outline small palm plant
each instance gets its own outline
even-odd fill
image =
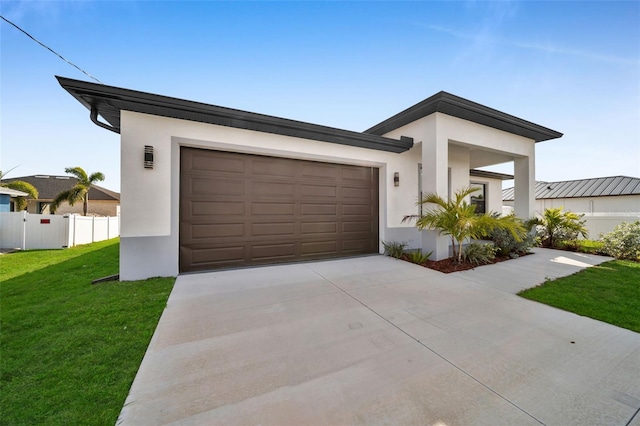
[[[569,211],[563,211],[562,207],[557,208],[546,208],[541,218],[534,219],[534,223],[542,227],[541,237],[543,246],[554,248],[559,245],[564,241],[577,239],[578,234],[585,238],[588,236],[588,231],[582,218],[584,215],[577,214]]]
[[[33,199],[37,199],[39,195],[38,191],[32,184],[23,181],[1,182],[2,178],[7,174],[3,174],[0,170],[0,186],[8,188],[27,193],[29,197]],[[16,211],[20,211],[24,210],[27,206],[27,200],[24,196],[19,196],[14,198],[15,208]]]
[[[419,230],[430,229],[437,230],[440,234],[450,236],[453,250],[453,257],[458,262],[462,262],[462,245],[466,239],[477,239],[487,236],[493,229],[504,229],[509,231],[517,241],[521,241],[526,233],[526,229],[521,222],[511,216],[499,217],[488,213],[480,214],[476,213],[474,205],[468,203],[466,199],[469,195],[481,189],[468,187],[456,191],[452,199],[446,200],[434,193],[426,193],[418,202],[419,206],[432,204],[436,206],[423,212],[419,215],[409,215],[404,217],[402,222],[415,220]]]
[[[74,167],[72,168],[66,168],[65,171],[67,174],[71,174],[79,180],[77,182],[73,187],[58,194],[50,205],[50,211],[54,213],[62,202],[66,201],[72,206],[79,201],[83,201],[83,215],[86,216],[88,211],[89,193],[90,189],[96,182],[105,180],[104,174],[100,172],[96,172],[90,175],[89,175],[80,167]]]

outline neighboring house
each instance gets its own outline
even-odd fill
[[[16,197],[27,197],[28,195],[27,193],[9,188],[0,186],[0,212],[10,212],[12,203],[11,198]]]
[[[39,197],[37,200],[32,199],[28,199],[27,211],[31,213],[50,214],[49,205],[58,194],[74,186],[78,182],[77,178],[70,176],[34,175],[30,176],[19,177],[2,180],[5,182],[22,181],[32,184],[38,191]],[[120,194],[116,192],[94,185],[93,185],[89,192],[89,208],[88,215],[97,216],[115,216],[119,213],[120,198]],[[67,202],[63,202],[59,207],[55,214],[62,214],[75,213],[82,214],[83,210],[83,203],[80,201],[71,206]]]
[[[535,183],[535,215],[541,215],[546,208],[554,208],[561,207],[572,212],[584,214],[591,238],[597,238],[600,233],[610,232],[615,226],[623,221],[631,221],[640,220],[640,178],[620,176],[605,177],[565,181],[549,182],[539,181]],[[514,188],[508,188],[503,191],[503,205],[513,208],[514,204]]]
[[[410,247],[432,252],[435,259],[449,257],[449,239],[433,231],[418,231],[413,223],[402,223],[403,216],[419,212],[416,202],[420,192],[435,192],[444,196],[473,183],[484,185],[484,209],[502,211],[500,180],[504,177],[475,169],[512,161],[516,188],[515,213],[524,218],[534,214],[535,143],[561,137],[560,133],[442,91],[365,131],[356,132],[98,84],[58,77],[60,84],[90,112],[90,119],[97,125],[121,135],[121,216],[120,279],[129,280],[219,268],[338,257],[382,252],[381,241],[407,241]]]

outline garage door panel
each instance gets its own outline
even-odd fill
[[[223,156],[224,161],[210,161],[215,156],[207,155],[201,155],[203,156],[192,157],[190,168],[193,172],[206,171],[236,173],[244,174],[246,165],[244,160],[230,156]]]
[[[372,196],[371,188],[367,187],[344,187],[342,190],[342,195],[344,199],[361,199],[370,200]]]
[[[360,253],[365,250],[371,245],[371,240],[367,238],[363,238],[359,239],[345,239],[343,242],[343,251],[347,253]]]
[[[313,198],[323,198],[327,197],[334,198],[337,196],[337,189],[335,185],[304,184],[300,184],[300,194],[302,197]]]
[[[327,241],[319,241],[305,242],[301,243],[301,256],[309,256],[330,255],[338,251],[338,243],[334,240]]]
[[[295,184],[291,183],[277,182],[265,182],[255,181],[251,183],[251,195],[256,198],[271,198],[275,197],[282,198],[292,198],[295,194]]]
[[[369,218],[372,213],[372,209],[370,204],[344,204],[340,207],[342,207],[341,212],[343,216],[363,216]]]
[[[190,187],[187,187],[187,194],[196,195],[205,195],[209,196],[214,195],[220,195],[243,196],[245,193],[245,184],[243,180],[219,179],[216,180],[212,179],[192,179]]]
[[[301,235],[318,234],[328,234],[335,235],[337,231],[338,224],[332,221],[330,222],[321,222],[301,223]]]
[[[294,235],[295,227],[295,223],[290,222],[288,223],[256,223],[252,225],[251,230],[252,235],[256,236],[289,235]]]
[[[185,250],[184,255],[189,257],[190,263],[194,269],[198,269],[199,267],[214,268],[221,264],[228,265],[232,263],[244,263],[246,250],[245,245],[241,246],[225,246],[214,248],[196,248]]]
[[[366,253],[378,253],[378,169],[372,168],[324,163],[186,148],[181,148],[180,210],[180,272],[247,265],[327,258]]]
[[[312,204],[303,202],[301,205],[301,215],[322,215],[335,216],[338,210],[336,204]]]
[[[301,168],[301,178],[308,179],[313,179],[334,181],[338,180],[340,174],[340,170],[336,168],[329,164],[318,163],[314,163],[308,162],[302,170]]]
[[[252,258],[258,261],[262,261],[272,259],[294,259],[296,252],[296,242],[289,242],[287,243],[275,244],[253,245],[251,251]]]
[[[342,231],[346,233],[353,232],[365,232],[368,234],[371,230],[371,222],[357,221],[351,222],[342,222]]]
[[[245,212],[245,202],[231,202],[233,201],[225,202],[201,201],[193,201],[191,204],[191,211],[189,215],[193,217],[204,216],[244,216]]]
[[[343,180],[356,181],[360,181],[367,186],[372,180],[372,168],[356,167],[345,167],[341,169],[342,175]]]
[[[262,159],[257,157],[252,160],[252,165],[251,169],[254,175],[263,175],[269,177],[286,177],[293,178],[296,174],[296,168],[294,163],[293,165],[290,161],[284,160],[279,160],[268,158]]]
[[[265,215],[288,216],[293,216],[295,212],[295,203],[291,202],[287,203],[259,203],[253,202],[255,203],[251,203],[251,213],[254,215]]]
[[[238,237],[243,237],[245,234],[245,223],[236,223],[234,224],[217,224],[195,225],[191,226],[192,232],[191,239],[195,241],[206,238]]]

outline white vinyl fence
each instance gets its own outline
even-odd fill
[[[588,231],[588,238],[594,240],[598,240],[602,234],[610,233],[615,227],[623,222],[631,223],[640,220],[640,212],[610,212],[588,213],[581,213],[577,212],[577,214],[584,214],[582,220],[585,220],[585,226]],[[512,206],[502,206],[502,214],[507,215],[514,211]],[[538,212],[538,217],[541,217],[540,212]]]
[[[595,240],[599,239],[601,234],[605,234],[611,232],[615,227],[623,222],[631,223],[640,220],[640,213],[615,213],[586,213],[582,219],[586,221],[585,225],[589,233],[589,239]]]
[[[117,237],[120,233],[120,217],[86,217],[74,214],[68,215],[57,215],[31,214],[23,211],[21,212],[0,212],[0,249],[51,249],[72,247],[76,245],[92,243]]]

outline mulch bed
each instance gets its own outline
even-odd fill
[[[457,263],[452,257],[438,261],[428,260],[420,264],[421,266],[444,273],[449,273],[463,271],[473,269],[480,266],[485,266],[483,265],[477,265],[467,262]],[[505,261],[512,260],[512,258],[508,256],[501,256],[496,258],[489,264],[493,264]],[[523,253],[518,256],[524,256],[534,253]],[[403,257],[403,260],[408,261],[410,260],[407,258]]]

